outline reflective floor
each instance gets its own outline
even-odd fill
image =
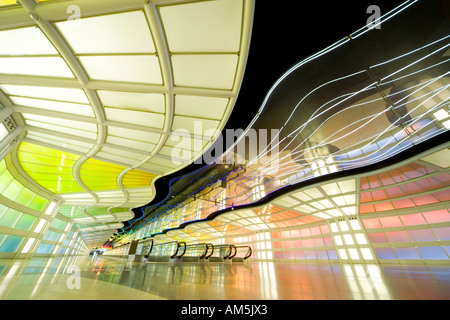
[[[347,265],[252,262],[227,264],[223,263],[186,263],[178,264],[157,262],[153,263],[135,263],[115,258],[88,256],[50,259],[12,260],[0,259],[0,300],[98,300],[103,299],[142,300],[287,300],[450,300],[450,266],[423,267],[409,266]]]

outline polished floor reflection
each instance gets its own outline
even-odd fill
[[[340,265],[257,262],[235,263],[184,263],[178,264],[157,262],[153,263],[137,263],[114,258],[90,256],[46,259],[40,258],[28,260],[0,260],[0,300],[80,300],[118,299],[123,300],[242,300],[368,300],[450,300],[450,268],[446,266],[423,267],[417,266]]]

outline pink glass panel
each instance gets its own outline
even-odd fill
[[[439,202],[438,200],[431,195],[421,195],[423,196],[414,197],[413,196],[412,201],[418,206],[426,205]]]
[[[410,236],[413,241],[436,241],[436,237],[434,234],[431,229],[421,229],[419,230],[409,230],[408,232]]]
[[[413,203],[410,199],[404,198],[406,199],[393,200],[392,203],[395,209],[400,209],[413,207],[415,206],[414,201]]]
[[[394,231],[390,232],[387,232],[386,234],[390,241],[391,242],[411,242],[411,240],[406,231]]]
[[[368,233],[368,235],[370,242],[375,243],[387,243],[389,242],[387,238],[385,233]]]
[[[448,210],[443,209],[445,210],[440,210],[427,212],[423,213],[423,214],[428,222],[429,223],[437,223],[446,222],[450,221],[450,215],[448,211]]]
[[[329,226],[327,225],[322,225],[324,226],[320,226],[322,234],[328,234],[330,233]]]
[[[426,224],[426,222],[422,215],[419,213],[415,213],[417,214],[411,214],[399,216],[405,226],[416,225]]]
[[[373,218],[369,219],[363,219],[362,221],[366,229],[380,228],[382,227],[378,219],[379,218]]]
[[[391,227],[395,227],[402,226],[402,224],[400,220],[397,216],[392,216],[394,217],[384,217],[380,218],[380,222],[382,225],[382,226],[386,228]]]
[[[433,228],[433,230],[439,240],[443,241],[444,240],[450,240],[450,227],[444,227],[440,228]]]

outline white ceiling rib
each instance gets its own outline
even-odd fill
[[[0,101],[5,107],[1,112],[10,112],[17,121],[20,138],[14,152],[20,149],[21,141],[80,156],[72,168],[73,178],[87,194],[59,194],[63,202],[75,205],[77,198],[82,206],[109,204],[111,208],[123,206],[137,206],[149,202],[153,184],[141,190],[125,183],[126,175],[134,169],[162,176],[175,172],[195,160],[213,143],[216,137],[204,134],[206,129],[213,128],[221,132],[232,110],[240,88],[246,63],[254,9],[254,0],[219,0],[215,1],[187,0],[108,0],[57,0],[40,3],[33,0],[18,0],[19,5],[0,8],[0,38],[4,44],[0,52]],[[92,190],[83,179],[82,167],[92,159],[104,161],[126,168],[114,176],[119,190]],[[202,151],[195,150],[182,158],[172,155],[177,146],[171,136],[186,137],[193,141],[201,141]],[[81,29],[72,28],[69,6],[79,7]],[[201,133],[192,130],[194,121],[202,121],[205,127]]]

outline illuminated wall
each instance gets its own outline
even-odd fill
[[[0,258],[26,258],[34,255],[41,256],[86,253],[87,249],[84,243],[78,236],[77,230],[72,228],[72,224],[67,218],[58,214],[58,205],[51,194],[37,187],[21,176],[9,156],[0,161]]]
[[[278,197],[263,205],[249,208],[236,208],[210,219],[190,223],[183,228],[176,228],[164,232],[154,233],[161,220],[156,221],[133,234],[135,239],[151,236],[158,242],[181,241],[192,243],[232,244],[252,247],[252,260],[289,261],[323,263],[433,264],[450,264],[450,215],[448,203],[450,199],[450,150],[446,147],[439,147],[434,150],[422,153],[407,161],[381,169],[372,173],[332,180],[299,189]]]

